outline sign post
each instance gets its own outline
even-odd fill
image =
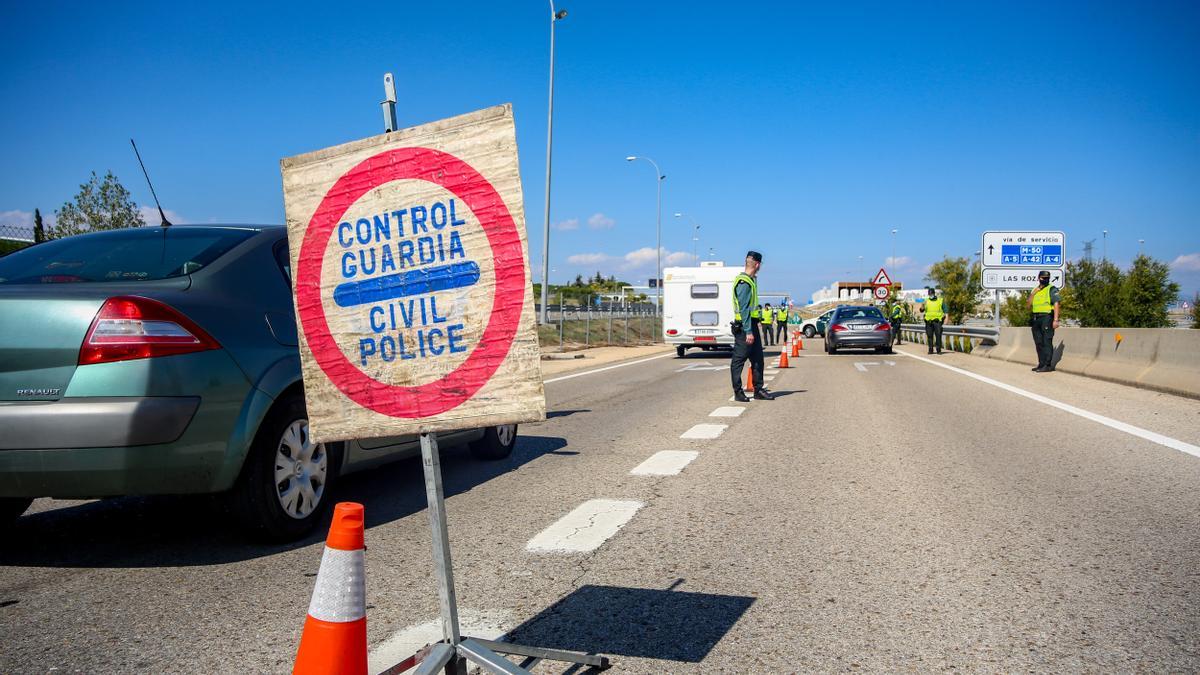
[[[417,672],[465,674],[467,659],[494,673],[526,673],[499,653],[607,668],[606,657],[493,642],[461,636],[459,625],[437,439],[437,431],[513,425],[546,419],[512,109],[505,105],[284,159],[281,164],[305,395],[311,438],[319,442],[419,433],[444,640],[426,651]]]

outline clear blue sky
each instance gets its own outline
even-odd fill
[[[629,153],[654,157],[664,170],[663,245],[679,260],[692,252],[690,222],[672,216],[682,211],[700,222],[700,251],[733,263],[750,247],[766,253],[763,284],[802,297],[833,280],[858,276],[860,254],[868,275],[891,254],[890,229],[897,228],[898,277],[909,286],[921,284],[925,266],[947,253],[971,256],[984,229],[1063,229],[1073,257],[1107,228],[1109,257],[1126,265],[1145,238],[1145,252],[1169,262],[1188,296],[1200,289],[1200,7],[1199,3],[795,3],[615,2],[562,0],[570,15],[558,27],[553,221],[562,225],[551,234],[552,282],[598,270],[645,283],[653,266],[655,177],[649,164],[624,162]],[[533,265],[539,266],[542,224],[549,9],[530,2],[321,3],[6,3],[0,10],[0,149],[0,217],[17,223],[36,206],[49,214],[93,171],[113,170],[144,205],[151,202],[126,139],[136,136],[165,206],[186,222],[282,222],[279,158],[380,132],[381,74],[397,74],[402,124],[414,124],[511,100],[515,107]]]

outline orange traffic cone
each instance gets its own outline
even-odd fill
[[[779,359],[778,367],[782,369],[783,368],[790,368],[788,357],[788,353],[786,349],[781,351]]]
[[[368,669],[365,606],[364,524],[364,506],[358,503],[345,502],[336,504],[293,670],[294,675],[366,675]]]
[[[753,367],[747,362],[747,373],[745,387],[745,392],[754,392],[753,373]]]
[[[803,349],[803,340],[802,338],[798,338],[798,349],[802,351]]]
[[[792,346],[791,355],[793,357],[798,357],[799,355],[800,346],[797,342],[793,342]]]

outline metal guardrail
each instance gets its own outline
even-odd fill
[[[942,331],[943,345],[955,351],[970,352],[976,344],[989,345],[996,345],[1000,334],[998,329],[994,327],[968,326],[961,325],[944,325]],[[924,343],[926,337],[925,328],[923,324],[901,324],[901,331],[905,332],[905,338],[913,342]]]

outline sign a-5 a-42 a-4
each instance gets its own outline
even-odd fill
[[[981,251],[982,265],[982,287],[989,289],[1032,289],[1038,286],[1038,274],[1042,269],[1051,272],[1051,284],[1060,288],[1063,283],[1065,259],[1065,233],[1058,231],[993,231],[984,233]]]

